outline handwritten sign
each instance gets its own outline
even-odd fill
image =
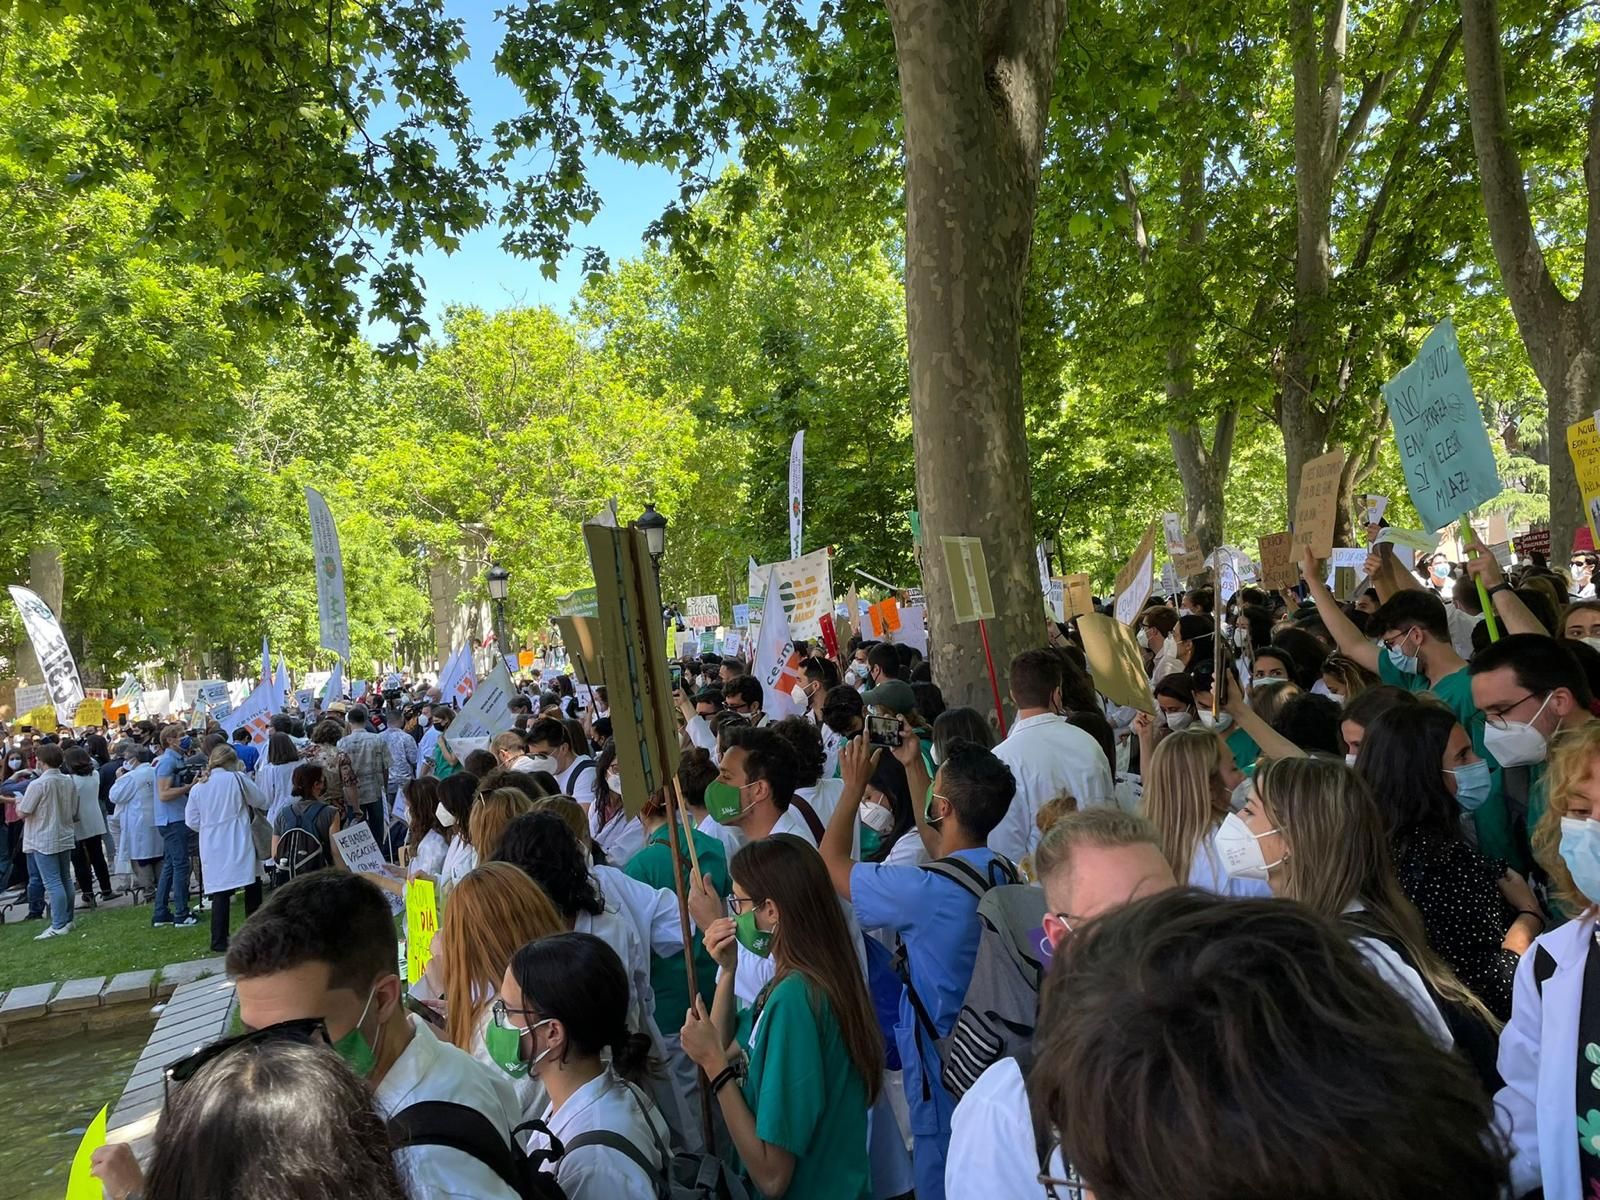
[[[750,621],[750,607],[748,603],[733,605],[733,626],[740,629],[748,628]]]
[[[694,630],[713,629],[721,624],[719,597],[715,595],[689,597],[686,602],[685,615],[688,626]]]
[[[1282,532],[1263,536],[1258,539],[1258,548],[1261,564],[1261,583],[1268,590],[1285,590],[1295,587],[1299,581],[1299,575],[1295,560],[1292,533]]]
[[[1429,333],[1416,360],[1397,374],[1383,389],[1409,491],[1426,530],[1435,531],[1500,493],[1501,485],[1484,422],[1460,354],[1453,324],[1447,317]]]
[[[1596,429],[1594,416],[1568,427],[1566,434],[1568,451],[1574,466],[1576,482],[1591,534],[1595,536],[1600,530],[1600,433]]]
[[[1163,513],[1162,522],[1165,538],[1166,549],[1169,556],[1175,558],[1185,552],[1186,547],[1179,514],[1173,512]]]
[[[43,684],[38,685],[26,685],[17,687],[15,692],[14,709],[19,714],[26,714],[50,702],[49,689]]]
[[[99,726],[104,719],[105,711],[103,701],[95,698],[86,698],[78,705],[74,715],[73,724],[78,727]]]
[[[1115,582],[1115,616],[1118,621],[1131,626],[1136,620],[1153,587],[1154,581],[1154,541],[1157,526],[1153,521],[1147,528],[1132,556],[1117,575]]]
[[[1334,528],[1338,504],[1340,480],[1345,461],[1344,450],[1337,449],[1305,463],[1302,469],[1293,525],[1294,545],[1298,548],[1310,546],[1314,555],[1320,559],[1328,557],[1333,547]]]
[[[383,852],[374,839],[369,826],[365,821],[358,821],[351,828],[341,829],[331,835],[347,868],[355,873],[381,873],[385,864]]]
[[[407,983],[414,986],[421,978],[432,956],[433,942],[439,927],[439,918],[436,889],[432,881],[419,878],[408,881],[405,890]]]

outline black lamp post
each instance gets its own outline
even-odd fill
[[[636,527],[645,533],[648,551],[654,567],[659,590],[661,562],[665,552],[666,535],[668,520],[657,511],[653,503],[646,503],[645,510],[635,522]]]
[[[495,634],[499,654],[503,657],[507,651],[505,619],[505,602],[508,597],[510,573],[498,563],[492,563],[486,575],[486,582],[489,595],[495,606]]]

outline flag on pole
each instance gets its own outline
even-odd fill
[[[305,491],[312,529],[314,566],[318,594],[320,645],[348,661],[351,651],[342,559],[337,529],[325,500],[315,489],[307,487]]]
[[[769,573],[765,588],[762,619],[751,664],[751,674],[761,683],[763,691],[763,710],[772,721],[803,714],[806,708],[790,694],[801,684],[799,655],[794,646],[777,579],[777,574],[774,568]]]
[[[290,688],[290,679],[283,656],[280,651],[277,670],[272,682],[271,694],[275,712],[283,710],[286,706]]]
[[[60,724],[69,725],[73,722],[78,705],[84,698],[84,691],[76,664],[57,616],[35,592],[19,586],[10,586],[9,591],[21,617]]]
[[[262,645],[261,668],[258,685],[268,683],[272,678],[272,668],[268,637],[264,633]]]
[[[454,703],[458,706],[472,694],[476,683],[470,641],[460,646],[447,663],[439,678],[438,686],[445,704]]]
[[[343,660],[336,660],[323,691],[321,703],[325,710],[331,702],[342,699],[344,691],[343,668]]]
[[[789,517],[791,552],[791,559],[799,559],[803,552],[802,539],[803,491],[803,459],[805,430],[801,429],[795,436],[792,443],[789,464]]]

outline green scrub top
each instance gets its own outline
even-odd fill
[[[665,957],[651,952],[651,979],[658,1021],[664,1032],[674,1033],[682,1026],[690,1004],[682,953]],[[623,869],[629,877],[661,890],[674,891],[669,831],[664,825],[651,835],[646,845],[631,857]],[[702,870],[720,896],[726,898],[731,891],[724,847],[719,840],[696,829],[693,833],[694,845]],[[705,948],[703,939],[697,934],[693,938],[695,970],[699,991],[709,1010],[715,994],[716,964]],[[690,867],[685,847],[685,885]]]
[[[871,1200],[866,1128],[867,1086],[849,1056],[826,994],[792,972],[772,987],[748,1042],[749,1067],[742,1091],[755,1117],[757,1135],[765,1142],[790,1152],[796,1159],[792,1181],[783,1200]]]
[[[1225,738],[1225,743],[1233,756],[1236,767],[1243,771],[1249,771],[1255,764],[1260,752],[1259,746],[1243,728],[1237,728]]]

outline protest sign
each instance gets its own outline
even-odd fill
[[[702,655],[709,652],[715,652],[716,642],[716,630],[711,628],[700,631],[698,638],[697,652]]]
[[[1501,490],[1492,447],[1459,350],[1453,323],[1446,317],[1427,336],[1416,359],[1382,388],[1411,497],[1426,530],[1437,531],[1468,511],[1497,496]]]
[[[22,619],[59,722],[69,722],[84,694],[78,670],[59,621],[48,605],[34,591],[18,586],[10,586],[9,591]]]
[[[1503,570],[1509,569],[1513,564],[1513,554],[1511,545],[1509,541],[1488,544],[1487,548]]]
[[[630,818],[637,815],[648,796],[669,785],[681,754],[668,675],[666,647],[661,632],[659,589],[642,530],[617,527],[614,515],[604,513],[583,525],[583,533],[598,592],[600,654],[604,660],[617,760],[622,778],[624,807]]]
[[[840,644],[832,613],[828,613],[819,618],[821,637],[825,652],[829,658],[837,658],[840,650]]]
[[[502,657],[497,656],[494,666],[466,703],[462,705],[450,727],[449,739],[453,748],[457,739],[488,736],[513,728],[515,717],[508,704],[517,691]]]
[[[353,872],[382,874],[385,863],[383,851],[376,842],[366,821],[356,821],[352,826],[333,833],[332,838],[346,867]]]
[[[1548,526],[1530,528],[1527,532],[1513,539],[1513,544],[1519,556],[1527,557],[1537,554],[1548,558],[1551,547],[1551,533]]]
[[[712,629],[721,624],[719,597],[715,595],[689,597],[686,602],[685,617],[687,625],[693,630]]]
[[[17,687],[15,692],[14,709],[17,714],[30,713],[49,702],[49,692],[47,687],[42,685],[26,685]]]
[[[90,698],[85,698],[78,706],[74,714],[73,725],[79,727],[94,726],[99,727],[105,719],[105,709],[104,702],[98,699]]]
[[[1303,464],[1292,529],[1296,560],[1307,545],[1317,559],[1326,559],[1332,551],[1340,488],[1340,480],[1345,461],[1343,449],[1336,449]]]
[[[64,1200],[103,1200],[105,1193],[104,1187],[99,1179],[91,1173],[93,1153],[106,1144],[109,1105],[105,1105],[85,1129],[70,1165]]]
[[[198,703],[203,704],[209,712],[214,714],[218,708],[228,703],[227,682],[215,680],[205,680],[200,683],[198,690]]]
[[[1300,582],[1293,545],[1293,534],[1283,532],[1258,537],[1258,548],[1261,564],[1261,585],[1268,590],[1286,590],[1294,587]]]
[[[750,608],[748,603],[733,605],[733,618],[732,623],[735,628],[742,629],[749,628]]]
[[[57,711],[53,704],[48,703],[20,716],[17,723],[21,726],[30,726],[42,733],[54,733],[58,731]]]
[[[433,941],[438,931],[439,919],[436,888],[432,880],[413,878],[405,886],[406,949],[407,983],[413,986],[420,980],[432,956]]]
[[[900,624],[894,640],[899,644],[912,646],[926,657],[928,651],[926,621],[926,609],[924,605],[905,606],[899,610]]]
[[[1041,542],[1036,544],[1036,563],[1039,574],[1041,590],[1048,597],[1052,575],[1049,557],[1044,544]]]
[[[901,619],[898,601],[892,596],[881,600],[878,606],[884,631],[889,634],[897,633],[901,627]]]
[[[1153,521],[1146,529],[1132,556],[1118,573],[1115,582],[1115,618],[1127,626],[1133,624],[1151,592],[1154,582],[1154,542],[1157,526]]]
[[[572,616],[594,618],[599,616],[597,592],[596,588],[590,587],[577,590],[557,599],[558,613],[563,616]]]
[[[313,698],[313,689],[309,688],[296,690],[293,697],[297,708],[304,712],[310,710]]]
[[[341,550],[336,526],[325,500],[314,488],[306,487],[305,491],[311,526],[318,604],[320,645],[346,660],[350,658],[351,648]]]
[[[1064,622],[1068,619],[1066,613],[1066,604],[1065,585],[1063,581],[1058,579],[1051,579],[1045,597],[1047,610],[1053,620],[1059,622]]]
[[[1363,573],[1366,559],[1370,551],[1366,548],[1335,547],[1329,556],[1325,584],[1338,597],[1348,600],[1351,596],[1356,583]]]
[[[783,562],[753,566],[749,581],[751,604],[763,602],[768,578],[775,573],[790,631],[793,636],[809,639],[820,636],[819,617],[831,608],[831,570],[828,551],[823,549]]]
[[[1586,521],[1593,538],[1600,529],[1600,433],[1597,433],[1594,416],[1567,427],[1566,434],[1569,454],[1573,462],[1577,487],[1583,505]]]
[[[1153,715],[1156,709],[1135,634],[1128,625],[1101,614],[1092,613],[1079,618],[1078,628],[1095,688],[1115,704],[1131,707]]]
[[[1090,577],[1087,573],[1074,573],[1065,576],[1064,581],[1066,589],[1066,609],[1069,619],[1095,612]]]
[[[1369,494],[1364,497],[1364,523],[1369,526],[1376,525],[1381,521],[1387,508],[1389,500],[1387,496],[1375,494]]]
[[[724,639],[720,653],[725,657],[733,657],[739,654],[743,646],[743,637],[737,630],[728,633]]]
[[[1169,561],[1163,565],[1161,579],[1162,594],[1168,596],[1172,595],[1180,590],[1180,584],[1175,566]]]
[[[1205,568],[1205,558],[1201,550],[1187,550],[1173,559],[1173,565],[1180,579],[1186,580],[1202,572]]]
[[[805,682],[800,669],[800,657],[794,645],[778,588],[772,580],[766,588],[763,615],[751,662],[750,673],[762,686],[764,699],[763,710],[774,720],[803,714],[803,706],[795,703],[791,694],[795,687]]]
[[[1390,526],[1383,529],[1375,540],[1374,545],[1388,543],[1417,552],[1431,552],[1438,543],[1437,535]]]
[[[994,619],[995,610],[983,545],[980,538],[974,537],[945,535],[940,538],[953,595],[954,614],[957,623]]]

